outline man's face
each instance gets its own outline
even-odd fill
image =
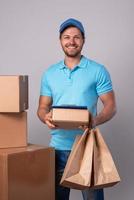
[[[75,27],[70,27],[66,29],[65,30],[62,34],[60,40],[62,48],[66,56],[67,55],[69,57],[78,57],[76,56],[80,55],[84,42],[84,39],[79,29]]]

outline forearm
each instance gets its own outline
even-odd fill
[[[112,120],[112,118],[116,113],[116,107],[115,106],[107,105],[107,106],[103,108],[101,112],[95,117],[94,117],[92,121],[93,127],[104,123],[110,120],[111,118]]]
[[[37,113],[38,116],[40,120],[44,123],[45,123],[45,118],[46,114],[48,114],[50,110],[50,107],[46,106],[47,107],[39,107]]]

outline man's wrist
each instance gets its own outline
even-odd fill
[[[92,128],[95,128],[97,124],[96,117],[92,118]]]

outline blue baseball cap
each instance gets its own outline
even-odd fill
[[[68,19],[61,24],[60,27],[59,31],[60,33],[64,31],[64,29],[65,29],[70,26],[75,26],[76,27],[85,35],[84,27],[83,26],[81,22],[75,19],[71,18],[69,19]]]

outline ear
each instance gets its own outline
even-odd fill
[[[83,42],[84,44],[85,42],[85,37]]]
[[[85,36],[83,39],[83,46],[85,43]]]

